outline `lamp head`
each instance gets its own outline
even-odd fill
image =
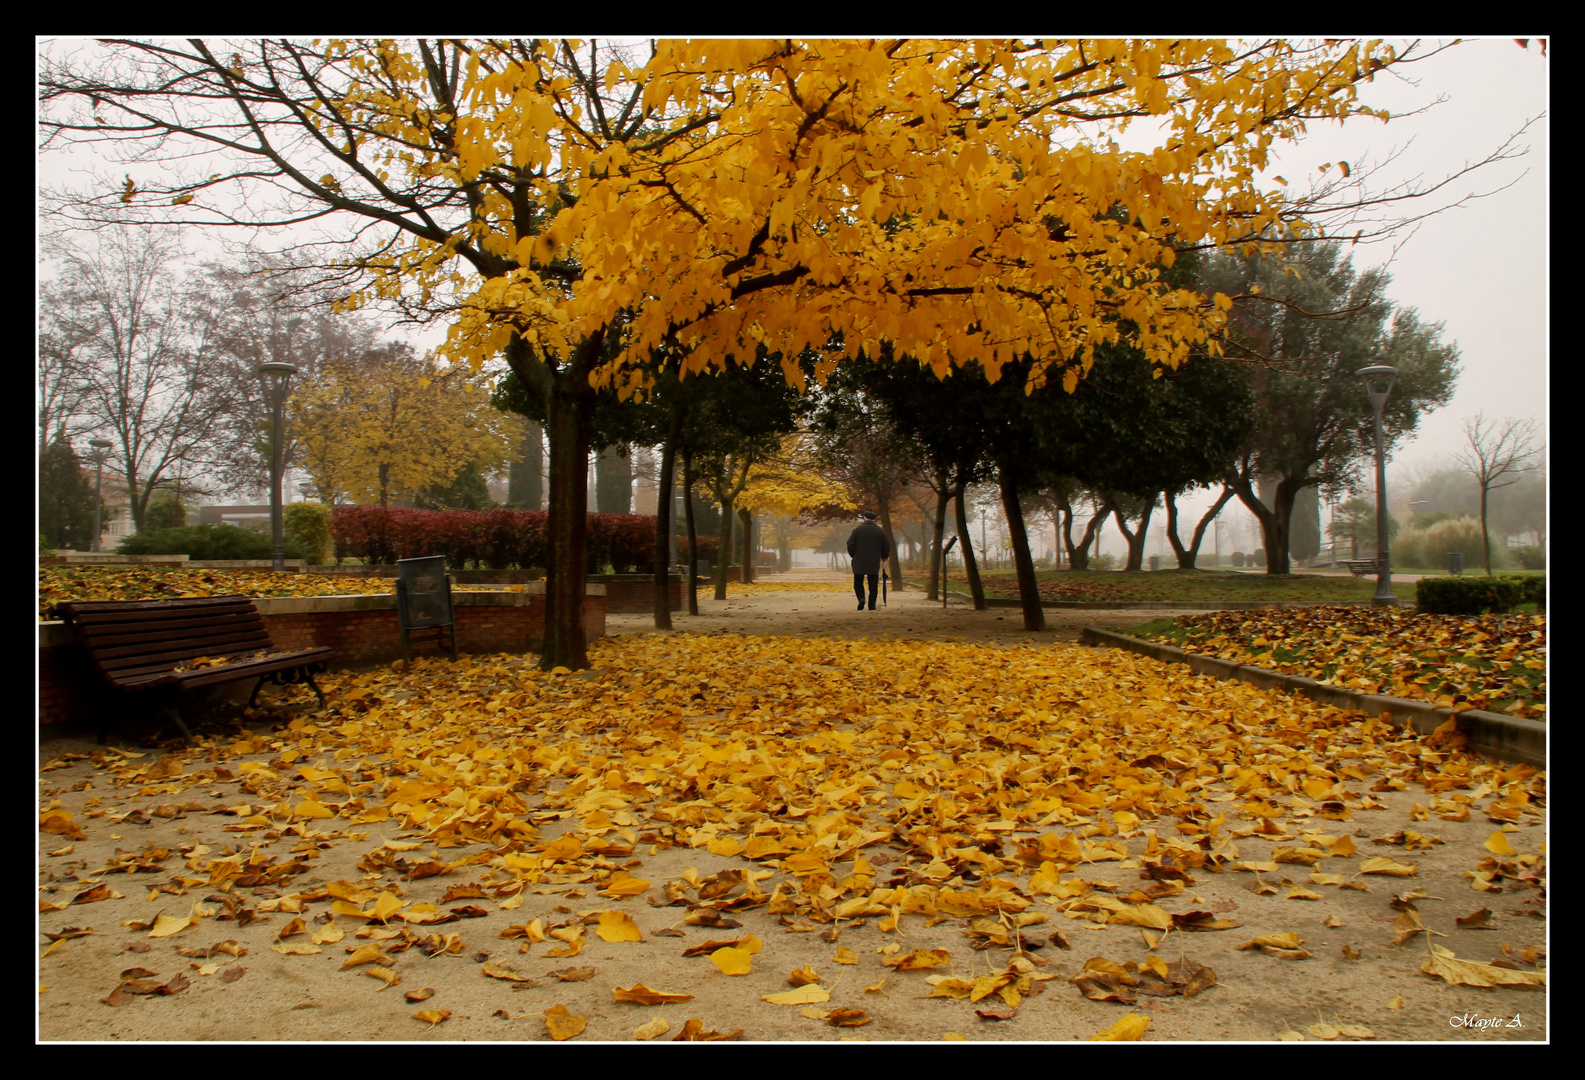
[[[1377,412],[1382,408],[1393,385],[1398,372],[1395,367],[1383,365],[1375,365],[1357,369],[1355,373],[1363,381],[1368,401]]]
[[[267,362],[259,365],[256,370],[261,379],[267,401],[273,407],[277,407],[285,401],[290,377],[298,371],[297,366],[283,362]]]

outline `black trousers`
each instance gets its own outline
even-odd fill
[[[864,574],[854,573],[854,591],[860,604],[864,604],[866,599],[864,589],[866,578],[868,586],[868,606],[871,610],[875,608],[879,585],[879,573]]]

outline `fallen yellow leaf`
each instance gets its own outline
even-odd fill
[[[830,1000],[830,992],[816,983],[802,986],[790,991],[761,996],[763,1001],[780,1005],[806,1005],[823,1003]]]
[[[727,946],[715,951],[710,954],[710,959],[725,975],[745,975],[751,972],[751,954],[743,949]]]
[[[1138,1041],[1150,1026],[1151,1022],[1148,1017],[1138,1014],[1130,1013],[1121,1018],[1110,1027],[1095,1035],[1091,1036],[1089,1041]]]
[[[545,1022],[549,1033],[554,1040],[561,1041],[574,1037],[584,1031],[587,1025],[585,1018],[572,1014],[564,1004],[557,1003],[544,1013]]]

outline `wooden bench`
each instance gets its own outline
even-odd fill
[[[1341,560],[1343,565],[1347,567],[1353,576],[1358,577],[1366,576],[1375,574],[1377,570],[1376,560],[1372,559],[1364,559],[1362,560]]]
[[[313,680],[313,672],[323,671],[334,650],[326,646],[282,653],[276,649],[253,601],[244,595],[158,601],[108,602],[64,601],[51,610],[69,625],[95,668],[118,690],[155,694],[167,715],[174,719],[190,743],[192,734],[175,706],[181,695],[191,690],[258,678],[248,703],[251,708],[265,680],[280,685],[305,682],[316,694],[323,710],[326,698]],[[189,664],[200,657],[219,662],[193,669]],[[104,741],[109,723],[101,726],[100,741]]]

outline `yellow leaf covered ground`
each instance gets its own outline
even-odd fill
[[[1391,608],[1319,606],[1306,608],[1216,612],[1178,617],[1169,628],[1156,626],[1132,632],[1204,654],[1334,683],[1353,689],[1466,708],[1492,709],[1524,717],[1546,717],[1546,615],[1446,616]]]
[[[519,655],[418,661],[411,670],[325,675],[329,714],[292,721],[273,767],[246,773],[249,796],[280,812],[262,823],[283,827],[291,806],[307,794],[349,825],[374,821],[418,830],[439,848],[473,848],[461,857],[527,883],[590,880],[601,889],[627,872],[609,859],[674,845],[701,848],[730,837],[759,865],[777,872],[762,886],[796,911],[844,916],[934,910],[953,916],[1024,908],[1030,891],[1060,895],[1059,873],[1083,862],[1129,858],[1123,838],[1149,836],[1145,858],[1170,853],[1190,866],[1231,857],[1222,844],[1285,820],[1310,830],[1372,802],[1370,792],[1421,782],[1458,804],[1469,787],[1518,795],[1530,814],[1542,811],[1545,775],[1522,767],[1509,771],[1401,737],[1380,721],[1238,683],[1177,675],[1133,655],[1069,647],[1003,648],[962,644],[764,637],[656,635],[604,639],[590,646],[596,669],[582,676],[548,675]],[[905,878],[883,886],[861,856],[883,841],[905,847],[915,865]],[[266,751],[256,736],[217,747],[217,762]],[[120,784],[148,784],[150,765],[123,769]],[[1334,859],[1327,868],[1352,873],[1359,868]]]
[[[277,573],[266,570],[183,569],[133,566],[88,566],[40,566],[37,607],[41,621],[54,604],[69,601],[118,601],[155,600],[232,595],[265,597],[393,594],[394,579],[348,575]],[[486,588],[494,590],[523,588],[509,585],[459,586],[454,589]]]

